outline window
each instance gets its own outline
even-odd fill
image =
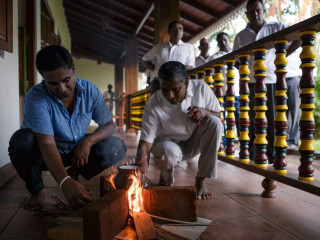
[[[0,0],[0,49],[2,49],[9,52],[13,52],[13,4],[13,0]]]

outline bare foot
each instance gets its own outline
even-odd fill
[[[197,198],[198,200],[202,200],[211,199],[212,198],[212,194],[208,191],[205,181],[204,181],[205,179],[200,177],[196,177],[195,184],[195,185],[197,192]]]
[[[70,177],[79,182],[79,172],[78,168],[71,166],[71,167],[67,169],[67,172]]]
[[[27,201],[24,205],[24,209],[33,211],[37,211],[41,210],[44,205],[45,201],[45,191],[43,188],[41,191],[35,194],[31,194],[31,195]]]

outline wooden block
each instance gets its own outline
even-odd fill
[[[114,236],[120,232],[126,226],[129,212],[128,199],[127,195],[127,191],[123,190],[117,190],[110,192],[103,197],[92,204],[84,208],[83,222],[84,232],[84,240],[112,240]]]
[[[138,240],[145,240],[156,239],[156,232],[152,221],[150,215],[143,211],[140,212],[133,212],[133,218]]]
[[[47,234],[48,239],[53,240],[68,240],[72,239],[77,240],[83,240],[83,231],[79,229],[75,229],[67,227],[61,226],[55,226],[55,227],[48,229]]]
[[[179,186],[175,187],[163,186],[152,186],[144,189],[143,194],[143,198],[144,208],[147,213],[158,216],[171,219],[184,221],[188,221],[192,222],[197,220],[196,209],[196,191],[195,187],[191,186]]]

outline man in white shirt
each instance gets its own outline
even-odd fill
[[[154,76],[155,78],[152,85],[151,93],[152,93],[159,89],[157,77],[158,79],[158,71],[161,65],[166,62],[171,61],[178,61],[185,65],[188,70],[194,68],[195,64],[194,49],[192,45],[188,43],[186,43],[181,40],[183,36],[183,27],[182,22],[178,21],[172,21],[168,27],[168,32],[170,36],[169,42],[163,43],[158,44],[151,49],[148,53],[144,55],[142,59],[145,64],[147,68],[154,72]]]
[[[217,178],[217,156],[223,128],[220,118],[220,105],[216,97],[210,88],[205,82],[196,80],[188,80],[188,75],[186,67],[178,61],[171,61],[162,65],[159,71],[159,77],[161,89],[149,98],[143,114],[141,135],[138,147],[136,159],[138,164],[142,166],[143,173],[147,173],[150,155],[152,153],[156,162],[161,170],[159,185],[172,186],[174,182],[174,167],[183,160],[190,159],[200,153],[197,175],[195,179],[195,185],[197,192],[198,199],[207,199],[212,198],[212,194],[208,190],[205,182],[205,178]]]
[[[216,39],[219,50],[218,52],[212,55],[211,60],[216,59],[221,57],[231,52],[232,50],[231,46],[230,45],[231,42],[229,36],[226,32],[221,32],[217,34]],[[235,97],[235,109],[236,107],[235,115],[236,123],[237,135],[239,138],[240,134],[239,121],[240,112],[239,107],[240,107],[239,102],[239,81],[238,74],[239,73],[235,72],[236,76],[234,80],[235,81],[234,85]],[[226,96],[227,87],[226,68],[227,68],[226,64],[223,70],[224,76],[224,95]],[[224,100],[226,106],[226,97],[225,96]],[[224,139],[224,143],[226,146],[226,143]]]
[[[264,8],[262,0],[248,0],[246,7],[246,14],[249,21],[245,29],[244,29],[237,34],[235,38],[233,50],[238,49],[246,45],[270,35],[287,27],[286,25],[281,22],[267,22],[264,18]],[[266,116],[268,120],[267,137],[268,144],[267,147],[267,154],[269,163],[273,163],[274,159],[274,149],[273,145],[275,137],[274,132],[275,131],[274,120],[275,115],[274,108],[276,75],[274,74],[275,68],[274,62],[275,56],[275,49],[274,48],[267,50],[265,61],[267,66],[265,82],[267,89],[267,107]],[[254,58],[252,55],[249,62],[250,72],[250,81],[249,85],[250,93],[250,109],[249,113],[250,121],[250,130],[249,128],[250,141],[249,145],[250,151],[250,158],[252,161],[255,151],[255,146],[253,145],[254,137],[254,119],[255,113],[253,109],[254,107],[254,89],[255,83],[253,66]],[[300,41],[298,40],[291,43],[287,50],[287,56],[294,52],[300,45]]]
[[[204,38],[202,38],[199,42],[199,47],[198,47],[200,51],[200,54],[197,58],[196,56],[195,63],[196,67],[197,67],[204,64],[208,62],[213,59],[209,56],[210,43],[209,43],[208,39]]]

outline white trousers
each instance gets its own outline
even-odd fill
[[[187,141],[178,141],[167,138],[157,138],[153,144],[151,151],[154,157],[156,162],[161,170],[160,183],[164,185],[169,185],[174,183],[174,167],[183,160],[188,160],[200,154],[198,165],[197,177],[210,178],[217,178],[217,165],[218,151],[222,135],[223,127],[220,119],[214,116],[209,116],[207,119],[202,121],[200,126],[198,126],[192,136]]]

